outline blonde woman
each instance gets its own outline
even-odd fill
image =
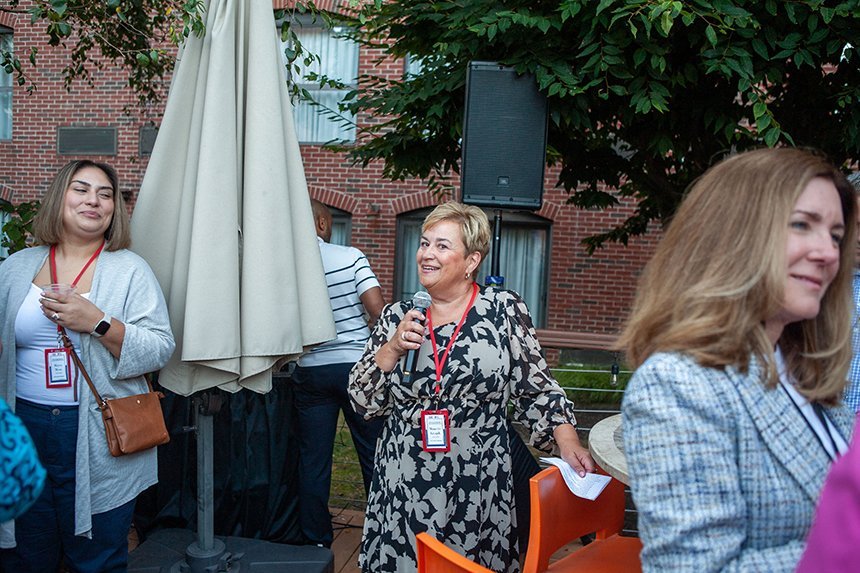
[[[855,236],[855,202],[853,189],[836,169],[820,157],[797,149],[757,150],[731,157],[713,167],[695,184],[678,211],[641,280],[634,309],[621,341],[636,372],[622,401],[624,437],[643,547],[642,562],[644,571],[792,571],[797,564],[827,469],[851,441],[852,415],[840,402],[850,355],[850,286]]]
[[[415,534],[425,531],[493,571],[511,573],[520,570],[507,408],[512,403],[512,417],[532,430],[532,445],[548,451],[557,445],[561,455],[578,472],[592,471],[595,463],[577,438],[572,404],[553,378],[543,357],[526,304],[515,292],[480,286],[474,281],[481,263],[489,250],[490,230],[486,215],[477,207],[451,202],[438,206],[424,221],[416,260],[420,282],[433,299],[425,314],[404,301],[385,307],[360,360],[352,370],[349,389],[355,410],[367,417],[387,417],[375,453],[375,469],[369,495],[360,560],[362,570],[368,573],[406,573],[416,571]],[[404,374],[404,355],[413,350],[419,353],[411,379]]]

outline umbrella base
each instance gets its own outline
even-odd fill
[[[184,573],[211,572],[240,573],[244,572],[267,573],[334,573],[333,553],[328,549],[314,546],[298,546],[275,543],[262,540],[233,537],[216,538],[212,552],[202,552],[196,542],[196,535],[193,531],[184,529],[166,529],[155,532],[129,555],[128,573]]]

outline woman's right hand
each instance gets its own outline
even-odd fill
[[[404,316],[389,341],[378,350],[374,358],[377,364],[383,371],[388,372],[392,371],[401,357],[411,350],[417,350],[423,342],[425,329],[424,325],[425,315],[417,309],[411,309]]]

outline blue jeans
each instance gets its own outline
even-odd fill
[[[128,533],[133,515],[135,499],[109,511],[92,516],[92,539],[74,535],[75,495],[75,461],[78,424],[78,408],[74,406],[44,406],[18,399],[15,412],[25,424],[35,444],[41,461],[47,471],[47,477],[43,491],[33,506],[15,520],[16,549],[0,551],[0,564],[6,573],[56,573],[62,557],[70,573],[117,573],[126,571],[128,556]]]
[[[299,524],[303,535],[309,543],[330,546],[334,538],[328,504],[331,481],[333,447],[339,412],[343,411],[345,420],[350,430],[360,464],[366,495],[371,483],[376,442],[384,423],[384,418],[375,418],[367,422],[353,410],[347,391],[349,372],[354,364],[345,363],[311,367],[297,367],[292,376],[297,413],[299,441]]]

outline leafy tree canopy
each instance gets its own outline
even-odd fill
[[[626,243],[630,236],[644,233],[651,221],[666,222],[691,182],[727,153],[760,146],[792,145],[813,147],[824,151],[838,164],[848,165],[860,156],[860,78],[856,46],[860,46],[860,5],[857,1],[791,0],[554,0],[379,0],[355,6],[345,19],[352,25],[350,34],[363,45],[378,48],[385,57],[419,58],[423,65],[419,74],[398,79],[365,75],[347,101],[349,110],[382,119],[364,128],[365,137],[348,150],[357,164],[383,160],[385,176],[396,180],[416,176],[437,183],[458,170],[467,66],[471,60],[497,61],[533,75],[551,104],[547,162],[561,166],[559,184],[570,193],[570,201],[581,208],[602,208],[618,203],[618,196],[635,199],[636,211],[619,226],[585,240],[590,251],[610,240]]]
[[[67,87],[77,80],[90,81],[93,68],[98,69],[109,63],[127,70],[129,85],[142,105],[158,102],[162,96],[163,81],[175,64],[175,46],[191,33],[202,34],[204,30],[202,15],[204,4],[202,0],[0,0],[0,11],[29,17],[31,24],[44,27],[46,45],[61,46],[69,50],[69,56],[62,70],[64,81]],[[33,66],[38,66],[39,46],[32,46],[23,63],[17,54],[0,49],[0,65],[7,73],[16,75],[16,83],[31,91],[39,86],[29,78],[26,62]]]

